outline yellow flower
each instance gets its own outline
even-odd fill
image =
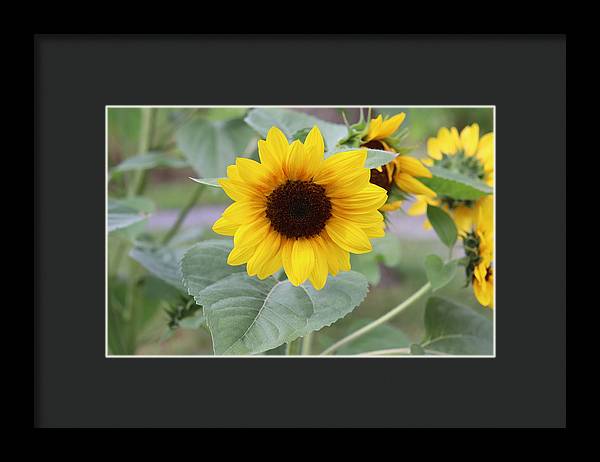
[[[459,133],[455,126],[449,129],[445,127],[440,128],[436,137],[429,138],[427,144],[429,158],[423,161],[428,166],[434,165],[449,169],[485,183],[489,186],[493,186],[494,165],[493,142],[493,133],[488,133],[479,138],[479,125],[475,123],[466,127]],[[415,201],[408,211],[408,215],[422,215],[426,213],[427,204],[440,206],[450,213],[453,218],[459,231],[463,234],[472,228],[476,202],[455,200],[448,197],[438,196],[435,200],[422,194],[417,196]],[[430,228],[429,222],[425,220],[424,227]]]
[[[284,134],[276,127],[271,128],[265,140],[258,140],[260,162],[238,157],[235,164],[227,168],[227,178],[218,180],[227,195],[235,201],[213,225],[213,230],[219,234],[233,236],[234,247],[228,257],[229,265],[247,264],[247,274],[263,279],[277,272],[282,266],[290,282],[297,286],[309,279],[317,291],[324,287],[329,272],[334,276],[340,271],[350,270],[349,252],[360,254],[373,250],[369,238],[384,237],[383,215],[378,211],[387,198],[385,190],[369,182],[369,170],[364,167],[367,153],[362,149],[335,154],[324,160],[324,141],[317,126],[310,131],[303,143],[297,140],[289,144]]]
[[[486,196],[480,200],[475,208],[475,221],[472,231],[465,235],[463,239],[463,243],[468,260],[467,269],[467,276],[472,284],[475,296],[481,305],[489,307],[493,307],[494,276],[493,271],[494,252],[493,245],[493,196]]]
[[[387,164],[375,169],[371,169],[371,182],[385,189],[389,194],[394,185],[403,192],[411,194],[420,194],[429,197],[435,197],[436,193],[416,179],[420,177],[431,178],[431,174],[421,161],[413,157],[405,155],[400,155]],[[362,140],[361,146],[372,149],[378,149],[396,153],[389,140],[399,128],[405,118],[405,113],[399,113],[384,121],[382,114],[370,121],[366,135]],[[394,200],[382,206],[381,211],[391,211],[400,208],[402,201]]]

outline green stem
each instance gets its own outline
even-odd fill
[[[321,355],[328,355],[332,354],[342,346],[362,336],[396,316],[412,304],[426,294],[432,285],[428,282],[403,302],[396,307],[379,318],[368,324],[362,328],[343,338],[322,352]]]
[[[404,355],[410,355],[412,349],[408,348],[396,348],[392,349],[377,350],[363,353],[361,353],[357,356],[376,356],[397,355],[399,354]],[[438,352],[439,351],[425,349],[425,352],[430,355],[443,355],[446,353]]]
[[[303,337],[302,344],[301,354],[304,355],[310,355],[311,353],[312,339],[313,333],[311,332],[305,336]]]
[[[299,339],[297,339],[286,344],[286,349],[285,353],[287,357],[288,356],[297,355],[299,352],[299,347],[300,343]]]
[[[167,232],[162,241],[162,244],[165,245],[173,238],[180,228],[186,217],[190,211],[196,203],[204,190],[204,185],[199,184],[195,189],[187,204],[181,209],[179,214],[175,222],[172,226]]]
[[[151,142],[153,123],[153,109],[145,107],[140,109],[141,111],[141,119],[140,136],[138,144],[138,154],[143,154],[147,152]],[[146,170],[136,170],[133,175],[134,175],[128,190],[128,196],[134,196],[140,194],[143,187],[146,173]]]

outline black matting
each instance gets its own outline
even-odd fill
[[[34,241],[36,266],[34,422],[41,427],[116,427],[383,426],[412,427],[454,426],[565,426],[566,411],[566,37],[516,37],[102,37],[38,36],[35,40],[36,191]],[[497,359],[246,360],[242,359],[105,359],[104,217],[105,195],[105,104],[343,105],[348,104],[393,105],[497,105],[497,260],[498,272]],[[365,60],[386,65],[363,67]]]

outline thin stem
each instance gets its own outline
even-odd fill
[[[196,203],[204,190],[204,185],[199,184],[195,189],[187,204],[181,209],[179,214],[175,222],[165,235],[162,241],[162,244],[165,245],[173,238],[180,228],[186,217],[190,211]]]
[[[311,353],[312,339],[313,333],[311,332],[304,337],[303,336],[301,354],[304,355],[310,355]]]
[[[297,355],[299,352],[299,346],[300,344],[299,339],[297,339],[286,344],[286,349],[285,354],[286,356],[290,356]]]
[[[385,323],[400,313],[409,306],[426,294],[432,285],[428,282],[403,302],[396,307],[379,318],[368,324],[362,328],[343,338],[322,352],[321,355],[329,355],[333,353],[342,346],[364,335],[379,326]]]
[[[409,355],[411,352],[410,348],[396,348],[392,349],[388,349],[371,351],[369,352],[361,353],[357,356],[381,356],[402,354],[403,355]],[[446,353],[438,352],[439,351],[424,349],[425,352],[430,355],[443,355]]]
[[[141,111],[141,121],[140,136],[138,144],[138,154],[143,154],[147,152],[150,145],[152,134],[152,129],[153,109],[145,107],[140,109]],[[133,179],[129,186],[128,193],[129,197],[139,194],[144,183],[145,171],[143,170],[135,170]]]

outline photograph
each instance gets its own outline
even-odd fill
[[[105,354],[107,358],[237,357],[274,359],[311,358],[494,358],[496,354],[495,255],[495,106],[458,106],[133,106],[109,105],[105,107],[106,163],[106,255]]]

